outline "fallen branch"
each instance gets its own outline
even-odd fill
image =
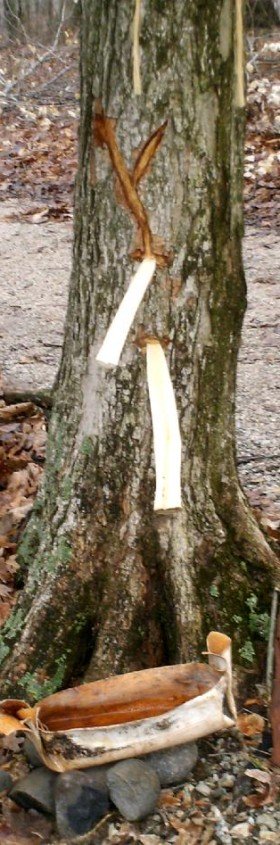
[[[53,77],[48,80],[47,82],[42,85],[37,87],[36,92],[33,92],[34,96],[36,96],[43,91],[48,88],[75,66],[73,61],[71,64],[66,66],[67,67],[62,68],[62,70]]]
[[[36,408],[35,408],[34,404],[30,402],[21,403],[10,405],[0,408],[0,423],[5,423],[15,419],[20,416],[27,416],[35,413]]]

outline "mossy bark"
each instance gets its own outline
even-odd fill
[[[238,483],[236,470],[234,414],[237,359],[246,295],[241,253],[242,223],[242,161],[244,114],[236,96],[235,0],[217,0],[168,3],[158,0],[142,2],[141,51],[142,96],[135,97],[132,86],[131,35],[133,4],[127,0],[84,0],[82,18],[80,160],[76,188],[74,257],[63,353],[51,422],[45,485],[21,547],[21,563],[29,562],[25,589],[2,637],[2,689],[35,697],[68,681],[71,674],[87,667],[87,679],[155,664],[195,658],[206,630],[215,626],[235,635],[234,614],[244,619],[240,639],[246,631],[244,604],[254,584],[262,606],[280,569],[257,526]],[[115,122],[117,141],[130,168],[136,151],[157,127],[168,119],[164,138],[140,190],[154,233],[161,237],[173,257],[169,268],[158,270],[135,321],[135,328],[169,340],[167,354],[178,409],[182,439],[182,511],[162,516],[153,513],[154,477],[152,435],[144,359],[130,333],[119,366],[109,372],[96,363],[96,355],[135,266],[128,256],[135,242],[136,225],[121,201],[107,150],[95,147],[92,134],[92,117],[97,102]]]

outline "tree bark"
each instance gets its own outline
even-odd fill
[[[234,415],[237,359],[246,295],[241,253],[242,223],[242,163],[244,112],[242,97],[241,32],[235,31],[239,0],[215,0],[166,3],[161,0],[142,0],[140,43],[142,96],[135,96],[132,85],[131,32],[134,5],[126,0],[84,0],[82,11],[80,157],[76,188],[74,256],[62,359],[51,422],[45,483],[22,543],[20,557],[23,568],[28,570],[25,586],[17,608],[8,621],[1,642],[3,690],[36,698],[65,684],[73,672],[86,671],[87,680],[131,669],[195,658],[208,628],[219,627],[232,636],[236,634],[233,614],[243,619],[236,639],[236,653],[249,631],[244,606],[253,585],[263,609],[272,583],[279,577],[279,566],[255,522],[236,475]],[[137,226],[124,203],[107,149],[96,146],[92,130],[93,115],[102,108],[113,121],[118,145],[130,171],[138,149],[164,121],[168,121],[162,142],[139,189],[154,234],[161,238],[172,263],[158,270],[140,309],[117,368],[109,371],[96,362],[96,354],[136,266],[129,255],[137,243]],[[144,334],[168,339],[167,356],[176,397],[182,440],[182,510],[159,515],[153,513],[154,475],[151,424],[144,358],[134,341],[139,328]]]

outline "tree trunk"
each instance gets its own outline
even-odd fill
[[[234,636],[236,625],[232,614],[243,619],[236,641],[236,651],[249,633],[244,601],[254,589],[263,610],[272,583],[280,569],[255,522],[238,482],[236,470],[234,415],[237,358],[246,296],[241,254],[242,220],[243,79],[239,0],[215,0],[166,3],[161,0],[143,0],[140,37],[142,96],[134,96],[132,81],[132,33],[133,4],[127,0],[84,0],[82,15],[80,159],[76,188],[74,257],[63,353],[51,422],[45,485],[21,545],[21,562],[29,571],[19,604],[6,625],[1,645],[3,689],[36,698],[66,683],[73,672],[86,670],[87,680],[117,672],[169,662],[185,661],[196,656],[206,630],[217,627]],[[102,109],[113,121],[118,145],[130,171],[137,151],[160,125],[168,121],[164,136],[139,190],[154,233],[163,240],[165,253],[172,254],[169,266],[158,268],[124,348],[119,366],[109,371],[96,362],[96,355],[136,264],[129,257],[136,243],[137,226],[123,200],[107,148],[99,148],[93,138],[92,117]],[[143,334],[169,339],[166,351],[176,398],[182,439],[182,509],[162,515],[152,512],[155,482],[152,435],[144,356],[133,341],[140,328]]]

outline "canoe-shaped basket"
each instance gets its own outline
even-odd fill
[[[236,718],[236,713],[231,684],[231,641],[228,636],[212,631],[207,638],[207,650],[209,665],[201,663],[191,663],[149,669],[101,680],[59,692],[44,699],[31,708],[25,702],[8,699],[0,702],[0,731],[7,733],[13,730],[26,729],[42,760],[50,769],[60,772],[103,764],[182,744],[233,726]],[[5,718],[11,721],[5,732]]]

